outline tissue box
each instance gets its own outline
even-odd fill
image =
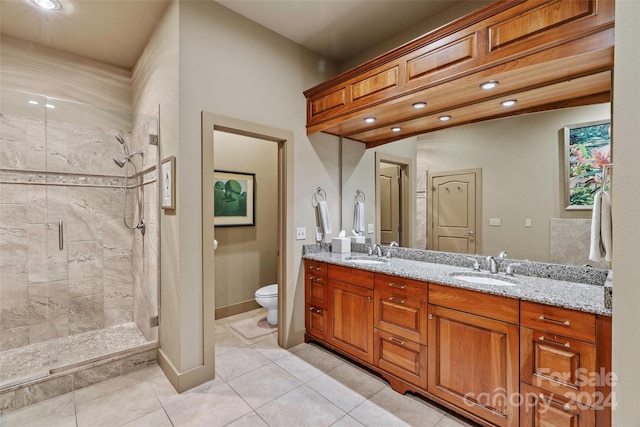
[[[365,242],[365,236],[350,236],[351,241],[354,243],[360,243],[364,244]]]
[[[351,239],[349,238],[333,238],[332,241],[332,252],[337,253],[347,253],[351,251]]]

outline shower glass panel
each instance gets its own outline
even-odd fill
[[[2,88],[0,106],[0,390],[21,382],[47,376],[55,371],[157,341],[157,327],[150,327],[150,318],[157,314],[158,227],[154,222],[145,236],[123,225],[125,186],[134,187],[140,182],[149,202],[143,209],[152,212],[157,208],[155,169],[157,162],[157,147],[149,145],[149,134],[157,134],[157,117],[139,115]],[[145,153],[136,159],[139,176],[126,176],[111,158],[122,156],[122,147],[115,137],[121,134],[132,149]],[[139,210],[129,198],[126,206]]]

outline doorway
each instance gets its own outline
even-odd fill
[[[375,169],[376,177],[376,242],[387,245],[394,241],[401,246],[408,247],[413,247],[413,227],[414,221],[411,216],[411,212],[415,211],[413,204],[415,200],[411,197],[412,189],[412,170],[414,169],[412,160],[376,151],[376,165]]]
[[[482,185],[481,180],[481,168],[464,170],[433,173],[429,177],[429,197],[428,201],[430,222],[429,233],[429,249],[433,250],[458,253],[475,254],[481,250],[481,230],[478,226],[481,216]]]
[[[293,134],[287,131],[210,113],[202,112],[202,207],[203,229],[202,237],[203,269],[203,283],[205,290],[203,297],[204,313],[204,336],[205,348],[214,348],[215,290],[215,252],[214,247],[215,235],[214,212],[214,148],[216,141],[216,132],[257,139],[262,143],[277,144],[277,194],[276,199],[277,219],[275,239],[272,243],[271,249],[276,256],[276,281],[278,285],[278,344],[282,347],[286,347],[289,340],[291,314],[288,309],[293,306],[293,291],[290,296],[287,291],[289,281],[295,277],[289,270],[293,268],[293,248],[286,243],[290,240],[289,230],[293,230],[293,203],[286,202],[293,200]],[[213,353],[210,358],[214,358]]]

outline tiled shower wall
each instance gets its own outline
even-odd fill
[[[123,170],[114,165],[112,156],[123,158],[122,148],[112,136],[116,130],[98,126],[41,119],[3,113],[0,118],[0,351],[50,339],[134,321],[147,325],[145,335],[150,340],[158,336],[149,326],[149,313],[157,313],[157,296],[137,288],[157,279],[157,225],[151,227],[139,245],[135,242],[142,237],[138,231],[134,234],[123,225]],[[154,124],[155,119],[136,120],[133,134],[143,133]],[[158,201],[152,182],[145,186],[149,211],[154,211],[151,202]],[[64,244],[61,251],[59,245],[59,220],[63,223]],[[144,246],[142,263],[134,253],[138,245]],[[144,312],[146,319],[134,319],[134,312]],[[128,144],[152,151],[143,141],[137,144]],[[127,205],[132,208],[133,200],[129,199]],[[133,308],[147,306],[144,310]]]

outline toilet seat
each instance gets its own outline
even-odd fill
[[[278,293],[278,285],[276,284],[272,284],[263,287],[259,289],[255,292],[255,296],[258,297],[277,297]]]

